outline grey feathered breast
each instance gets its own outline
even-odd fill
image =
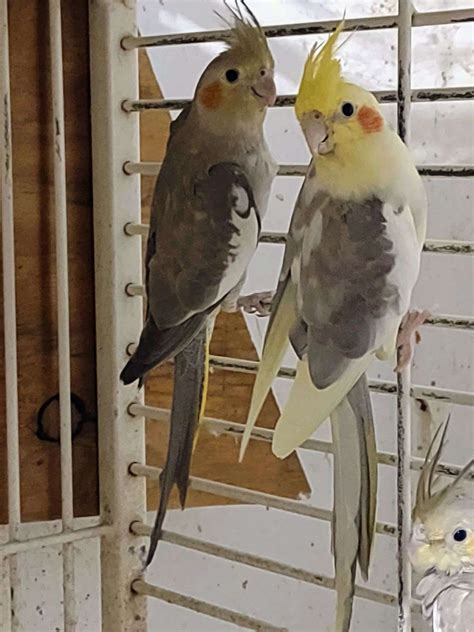
[[[302,237],[299,246],[301,255],[300,272],[300,294],[302,301],[299,322],[293,332],[292,341],[298,354],[307,353],[312,379],[317,387],[324,388],[338,379],[350,361],[361,357],[374,348],[378,323],[390,309],[395,309],[399,298],[398,289],[388,280],[395,263],[393,244],[387,232],[386,212],[394,212],[375,197],[356,203],[332,199],[327,194],[318,193],[307,214],[299,219]],[[301,230],[306,221],[307,229]]]

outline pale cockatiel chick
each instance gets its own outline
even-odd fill
[[[412,291],[417,279],[426,228],[426,200],[424,188],[408,149],[385,121],[375,97],[367,91],[342,79],[340,62],[333,55],[342,23],[320,51],[313,48],[307,62],[294,108],[313,158],[297,200],[291,223],[282,268],[241,447],[241,459],[256,420],[290,342],[300,358],[290,396],[275,429],[272,448],[277,457],[284,458],[310,437],[327,417],[331,417],[334,458],[334,503],[333,542],[338,600],[335,629],[347,630],[350,626],[356,559],[367,577],[375,520],[377,484],[377,460],[371,404],[365,372],[375,358],[393,359],[398,345],[404,343],[409,360],[410,332],[424,317],[416,314],[407,320],[403,340],[397,340],[399,328],[410,304]]]
[[[435,479],[435,473],[441,456],[449,421],[439,427],[428,450],[417,488],[416,501],[413,512],[413,527],[409,550],[410,560],[415,570],[423,576],[417,587],[417,593],[422,599],[422,608],[425,618],[431,620],[434,632],[470,632],[474,627],[474,495],[471,481],[466,482],[467,476],[474,477],[474,461],[469,462],[455,480],[441,489]]]
[[[155,187],[146,257],[147,318],[137,349],[120,376],[126,385],[142,378],[147,372],[170,358],[175,357],[175,378],[167,459],[160,481],[161,492],[160,503],[151,539],[147,565],[151,561],[159,539],[172,486],[176,482],[184,508],[195,434],[205,402],[207,375],[208,342],[215,316],[220,308],[233,311],[242,304],[238,298],[248,265],[256,249],[273,179],[278,169],[269,153],[263,134],[263,124],[267,107],[275,102],[274,63],[263,32],[254,15],[242,0],[231,11],[232,27],[227,38],[228,48],[208,65],[198,83],[193,100],[172,124],[165,158]],[[258,295],[255,301],[244,300],[243,306],[251,310],[260,308]]]

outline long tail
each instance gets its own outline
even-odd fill
[[[162,529],[172,488],[175,482],[178,488],[181,507],[184,508],[188,488],[190,467],[197,429],[204,409],[207,389],[208,369],[208,330],[205,325],[194,339],[175,358],[175,378],[170,423],[170,433],[167,457],[165,465],[160,477],[160,502],[150,540],[150,545],[146,563],[147,567],[152,560],[162,533]]]
[[[344,398],[365,371],[372,360],[371,356],[368,355],[352,362],[342,376],[330,386],[322,390],[315,388],[310,375],[307,359],[298,362],[295,377],[288,400],[277,423],[273,437],[272,448],[274,454],[280,458],[284,458],[311,436],[329,416],[335,408]]]
[[[360,506],[360,538],[358,558],[362,576],[367,582],[372,547],[375,530],[378,478],[377,459],[377,450],[375,436],[375,430],[373,413],[366,374],[363,374],[348,394],[347,398],[357,419],[357,426],[360,448],[361,485]]]
[[[332,532],[332,542],[335,564],[335,584],[337,595],[336,620],[335,631],[340,632],[349,632],[352,613],[357,558],[363,575],[367,577],[374,531],[377,487],[377,461],[372,411],[366,378],[364,374],[333,412],[331,416],[334,462],[334,502]]]
[[[269,326],[266,336],[262,357],[252,393],[252,398],[240,449],[239,462],[243,459],[250,437],[260,411],[270,390],[272,383],[280,368],[285,353],[289,345],[289,334],[295,320],[296,286],[289,279],[279,296],[275,297]]]

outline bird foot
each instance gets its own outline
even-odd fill
[[[240,296],[237,301],[237,307],[243,309],[246,313],[255,314],[260,317],[269,316],[271,311],[271,306],[274,293],[270,291],[260,292],[244,296]]]
[[[396,346],[398,351],[398,360],[395,369],[396,372],[401,372],[403,368],[411,361],[413,351],[412,340],[412,336],[415,335],[415,343],[418,344],[421,340],[421,336],[417,328],[422,325],[431,314],[426,310],[421,311],[415,310],[411,310],[404,316],[398,333]]]

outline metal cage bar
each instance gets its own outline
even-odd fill
[[[470,165],[419,165],[418,170],[421,176],[442,177],[469,177],[474,175],[474,166]],[[135,163],[129,161],[123,164],[124,171],[129,175],[155,176],[159,173],[162,162],[144,161]],[[277,175],[282,176],[290,176],[305,177],[307,170],[307,165],[301,164],[281,164]]]
[[[411,607],[412,575],[408,552],[411,529],[411,516],[412,506],[410,473],[411,455],[411,404],[410,399],[411,377],[411,361],[397,376],[397,511],[398,617],[398,632],[411,632]],[[410,132],[411,90],[412,24],[414,9],[411,0],[398,0],[398,84],[397,119],[398,133],[407,146],[410,142]]]
[[[4,341],[6,415],[7,455],[8,523],[9,540],[13,541],[16,537],[18,526],[21,521],[20,486],[19,424],[18,391],[17,342],[15,274],[14,218],[13,197],[12,148],[10,87],[9,54],[8,11],[8,0],[0,0],[0,96],[0,124],[2,132],[2,141],[0,145],[0,179],[2,224],[1,222],[2,243],[3,291]],[[12,555],[8,560],[0,550],[0,608],[6,626],[13,631],[17,630],[16,603],[15,594],[12,588],[17,580],[17,559]]]
[[[474,98],[474,87],[461,87],[424,89],[413,89],[411,92],[411,102],[463,101]],[[125,99],[122,103],[123,109],[128,112],[138,112],[158,109],[179,110],[185,107],[190,101],[190,99],[185,98],[172,100],[162,99]],[[385,90],[381,91],[371,91],[381,104],[390,103],[397,103],[397,92],[392,90]],[[285,107],[294,106],[296,95],[293,94],[289,95],[279,95],[273,107]]]
[[[274,632],[288,632],[286,628],[275,626],[265,621],[248,616],[236,611],[214,605],[204,601],[173,591],[155,586],[141,579],[137,579],[133,583],[132,587],[134,592],[141,595],[153,597],[184,608],[248,629],[257,631]]]
[[[227,30],[214,30],[201,32],[163,35],[143,36],[139,37],[133,36],[127,36],[122,39],[122,46],[128,50],[135,48],[189,44],[221,41],[226,37]],[[287,25],[277,25],[262,27],[265,34],[268,38],[294,36],[327,34],[334,30],[339,24],[338,20],[323,21],[291,24]],[[412,25],[416,27],[442,25],[472,21],[474,17],[474,11],[470,9],[462,9],[460,10],[452,10],[414,13]],[[400,17],[395,15],[350,19],[345,20],[344,32],[355,31],[389,29],[397,27]]]
[[[162,541],[184,548],[210,555],[255,568],[321,587],[334,589],[334,579],[320,574],[316,574],[306,570],[282,563],[277,561],[216,544],[215,543],[165,530],[162,534]],[[355,589],[356,596],[385,605],[396,605],[396,598],[391,594],[357,585]],[[131,530],[138,535],[150,536],[152,528],[142,523],[132,523]]]
[[[65,532],[71,529],[74,517],[73,504],[73,477],[71,415],[71,382],[70,359],[69,307],[68,262],[67,203],[66,183],[64,105],[62,50],[61,7],[60,0],[49,0],[49,18],[52,98],[52,130],[54,142],[54,194],[56,241],[57,307],[58,331],[59,403],[60,413],[61,509],[63,528]],[[74,632],[76,625],[74,546],[73,541],[63,544],[63,590],[64,598],[63,611],[65,632]]]
[[[236,438],[240,438],[244,432],[245,424],[211,417],[202,417],[200,425],[209,432],[219,435],[227,435]],[[136,403],[132,403],[129,407],[130,415],[142,416],[149,420],[161,422],[169,422],[170,410]],[[302,449],[324,453],[332,453],[332,443],[327,441],[308,439],[298,447]],[[252,440],[260,441],[271,443],[273,438],[274,430],[256,425],[251,434]],[[435,469],[438,474],[454,478],[460,474],[462,467],[440,462]],[[398,458],[397,454],[378,452],[377,456],[379,465],[396,467]],[[419,472],[422,468],[425,459],[412,457],[410,467],[412,471]],[[474,472],[469,479],[474,481]]]
[[[423,251],[429,253],[437,254],[466,255],[470,255],[474,254],[474,242],[453,240],[426,240],[424,246]],[[130,236],[137,236],[146,237],[148,234],[148,224],[130,222],[124,225],[124,232]],[[286,234],[275,232],[262,232],[260,238],[261,243],[277,245],[284,245],[286,242]]]
[[[142,520],[146,509],[145,480],[130,476],[127,467],[128,462],[145,459],[144,419],[131,417],[126,413],[130,399],[138,395],[136,389],[122,386],[118,375],[126,360],[125,347],[128,341],[138,337],[142,323],[142,309],[138,301],[130,301],[123,290],[128,280],[141,278],[141,244],[126,237],[122,228],[125,223],[140,220],[140,193],[139,182],[126,177],[122,169],[123,162],[133,154],[133,161],[139,158],[139,123],[137,118],[128,116],[119,105],[125,94],[138,95],[138,51],[125,52],[120,45],[120,39],[126,34],[136,34],[135,2],[129,0],[125,3],[120,0],[96,0],[90,3],[90,55],[95,261],[96,318],[100,496],[102,521],[111,528],[101,539],[102,629],[106,632],[144,632],[146,628],[146,599],[131,591],[131,582],[142,572],[143,563],[140,557],[141,540],[129,532],[129,525],[134,520]]]

